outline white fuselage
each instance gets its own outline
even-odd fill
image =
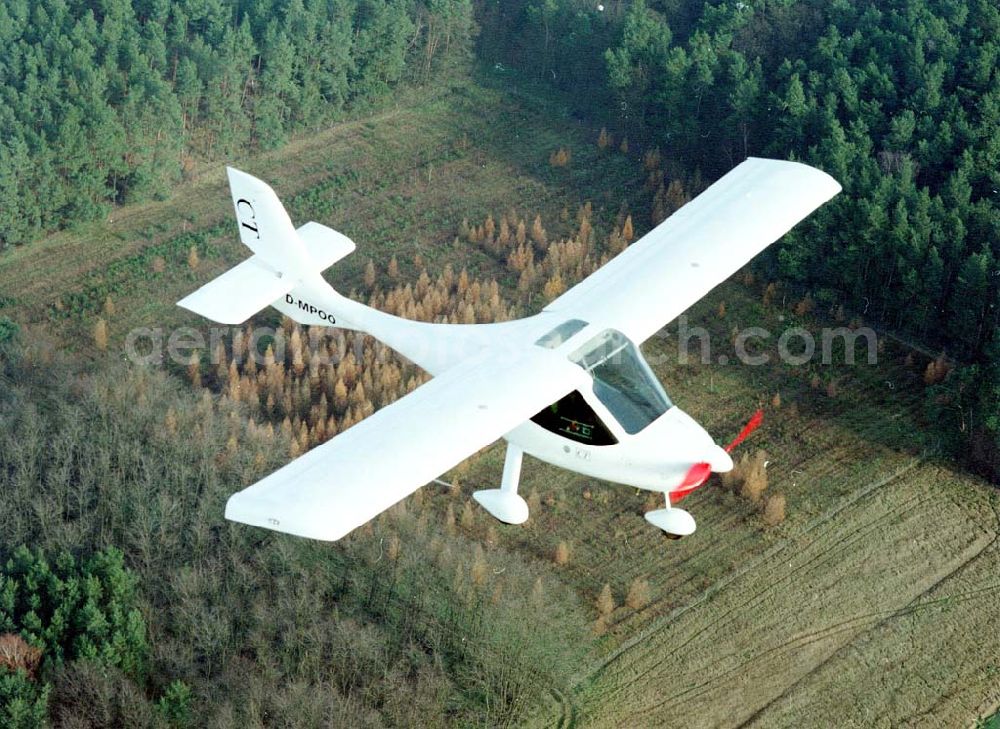
[[[596,422],[578,426],[576,419],[561,418],[576,431],[596,425],[604,437],[590,440],[548,423],[546,427],[530,420],[504,435],[505,439],[542,461],[591,477],[665,493],[678,486],[693,463],[708,462],[714,471],[727,471],[733,466],[729,456],[696,421],[666,399],[663,411],[630,432],[595,392],[595,378],[578,362],[565,369]],[[575,327],[566,338],[543,346],[537,342],[565,322],[564,315],[546,311],[524,319],[492,324],[461,325],[420,322],[400,318],[350,300],[337,292],[317,273],[273,305],[300,322],[320,326],[334,326],[367,332],[435,376],[473,355],[486,351],[513,351],[538,345],[565,361],[604,332],[614,331],[599,322],[575,322]],[[640,364],[652,379],[645,361]]]

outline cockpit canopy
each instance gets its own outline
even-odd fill
[[[569,355],[569,359],[592,375],[594,393],[628,434],[638,433],[668,410],[672,405],[667,395],[636,347],[626,336],[617,330],[607,328]]]
[[[606,329],[569,354],[569,359],[590,374],[593,379],[593,392],[627,434],[638,433],[668,410],[673,405],[636,346],[618,330]],[[569,439],[590,445],[612,445],[619,442],[580,392],[574,391],[536,414],[531,420],[545,429]],[[575,318],[563,322],[539,338],[534,344],[549,349],[557,349],[588,326],[587,322]]]

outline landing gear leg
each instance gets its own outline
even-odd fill
[[[508,443],[500,489],[481,490],[473,493],[473,498],[494,517],[503,522],[511,524],[522,524],[528,519],[529,513],[527,504],[517,492],[523,457],[523,450],[512,443]]]
[[[667,491],[664,495],[666,500],[666,508],[647,512],[645,516],[646,520],[663,531],[672,538],[678,538],[692,534],[696,528],[695,520],[686,510],[671,506],[670,495]]]

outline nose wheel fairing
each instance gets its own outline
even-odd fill
[[[648,522],[665,532],[669,536],[678,538],[692,534],[696,529],[696,524],[692,515],[685,510],[675,507],[668,508],[647,512],[644,517]]]
[[[672,506],[672,493],[665,493],[666,508],[647,512],[644,516],[647,521],[663,531],[672,538],[680,538],[692,534],[696,529],[696,522],[690,513],[682,509]],[[708,474],[705,475],[698,484],[702,483]],[[697,475],[701,476],[700,470]]]

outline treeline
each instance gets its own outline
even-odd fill
[[[935,403],[948,428],[983,468],[1000,476],[1000,384],[995,357],[1000,345],[1000,80],[1000,8],[987,0],[915,0],[844,2],[607,2],[602,12],[593,3],[522,1],[481,5],[481,52],[580,98],[581,107],[647,148],[658,147],[663,156],[666,178],[713,179],[749,155],[801,159],[827,170],[843,184],[845,192],[796,229],[757,265],[810,293],[819,304],[844,305],[874,322],[907,334],[975,366]]]
[[[0,247],[24,243],[39,233],[104,214],[111,204],[163,195],[201,159],[226,159],[250,149],[279,146],[295,130],[326,123],[352,105],[378,100],[403,79],[421,80],[467,56],[472,25],[470,0],[302,0],[254,2],[107,0],[101,3],[14,0],[0,5]]]

